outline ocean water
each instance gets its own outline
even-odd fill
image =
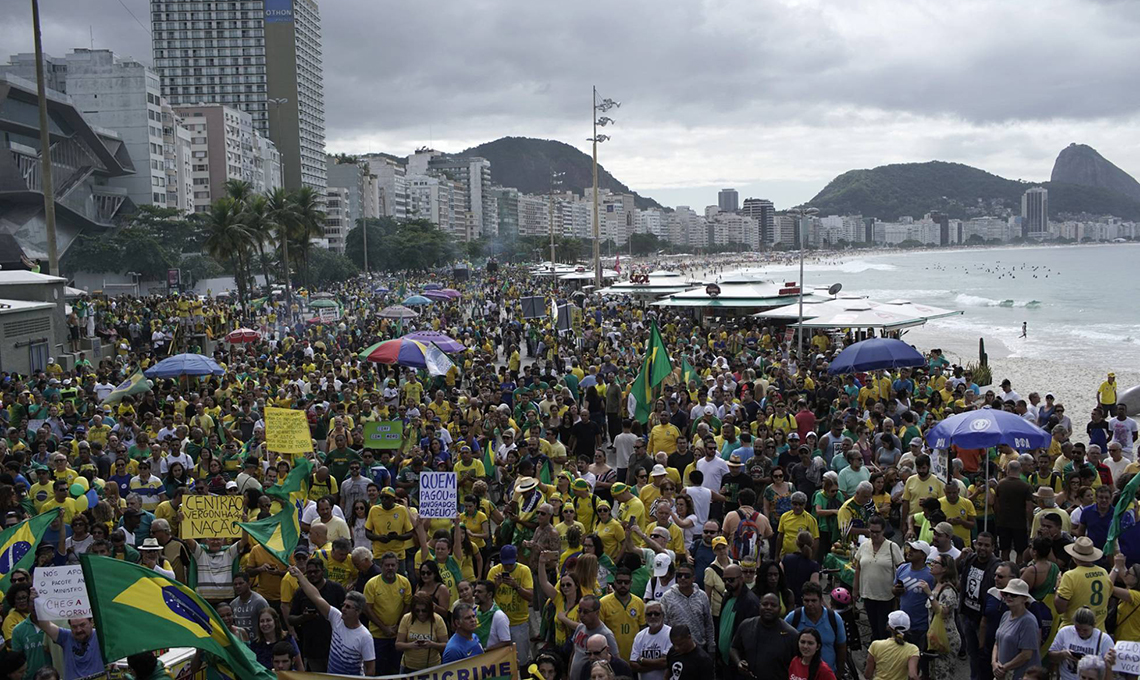
[[[982,337],[991,356],[1055,359],[1104,370],[1132,370],[1140,364],[1140,243],[1048,247],[1022,247],[914,252],[849,257],[838,263],[812,263],[805,265],[805,282],[811,286],[842,283],[846,292],[863,294],[877,301],[901,299],[964,311],[964,315],[935,320],[908,332],[905,339],[923,348],[943,346],[976,358],[978,339]],[[773,273],[796,271],[794,266],[765,268]],[[1027,337],[1020,338],[1023,321],[1027,324]]]

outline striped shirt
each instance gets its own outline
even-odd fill
[[[330,606],[327,618],[332,628],[332,639],[328,657],[327,672],[331,674],[360,675],[364,673],[363,662],[375,660],[375,650],[372,637],[367,626],[363,625],[350,629],[344,626],[340,609]]]

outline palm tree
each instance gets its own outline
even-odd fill
[[[295,230],[293,234],[298,243],[302,261],[304,265],[304,280],[307,288],[309,285],[309,255],[312,239],[324,236],[325,213],[321,209],[318,194],[310,187],[303,187],[290,194],[296,216]]]
[[[291,310],[291,284],[289,250],[290,233],[295,229],[299,219],[297,212],[289,191],[283,188],[278,188],[266,197],[266,212],[267,228],[276,235],[275,239],[281,249],[281,261],[284,268],[284,280],[286,301]]]
[[[274,225],[268,214],[268,198],[263,195],[253,195],[245,204],[242,214],[243,223],[253,237],[255,246],[257,250],[267,291],[271,284],[269,260],[266,255],[265,246],[273,243],[274,237],[273,231]]]
[[[204,219],[204,225],[206,236],[203,246],[204,250],[218,261],[228,261],[232,264],[237,282],[239,299],[245,310],[247,300],[246,287],[248,281],[247,256],[253,240],[250,233],[241,220],[241,205],[229,196],[223,196],[212,204]]]

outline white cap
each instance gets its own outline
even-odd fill
[[[900,609],[889,614],[887,621],[888,627],[894,630],[908,631],[910,627],[910,618],[908,614]]]
[[[672,563],[672,559],[669,554],[662,553],[656,555],[654,559],[654,565],[652,573],[653,577],[660,578],[665,576]]]
[[[666,469],[663,465],[659,464],[655,464],[651,471],[650,476],[665,476],[668,474]]]

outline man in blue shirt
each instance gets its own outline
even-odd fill
[[[61,628],[51,621],[44,621],[37,618],[34,600],[38,594],[33,588],[31,592],[32,597],[30,617],[33,623],[48,634],[49,638],[63,649],[64,671],[62,675],[63,680],[75,680],[79,678],[105,673],[105,664],[102,657],[96,632],[91,618],[76,618],[69,620],[69,630]]]
[[[797,630],[801,631],[811,628],[816,629],[820,636],[822,645],[820,652],[822,658],[835,673],[838,678],[843,678],[846,667],[846,632],[844,623],[838,614],[823,606],[823,589],[818,583],[806,582],[802,588],[802,600],[803,606],[791,611],[784,620]]]
[[[896,581],[893,588],[894,595],[900,598],[900,609],[910,617],[911,626],[906,635],[906,639],[918,646],[920,650],[925,650],[929,624],[926,594],[918,584],[924,580],[932,590],[935,585],[935,580],[926,564],[930,551],[930,545],[920,540],[907,542],[906,556],[909,561],[899,566],[896,571]],[[927,662],[924,656],[920,658],[920,674],[926,669],[921,668]]]
[[[446,645],[442,658],[442,663],[448,663],[465,659],[483,653],[483,648],[475,632],[478,627],[478,619],[474,609],[470,604],[460,602],[454,609],[453,613],[456,629]]]

